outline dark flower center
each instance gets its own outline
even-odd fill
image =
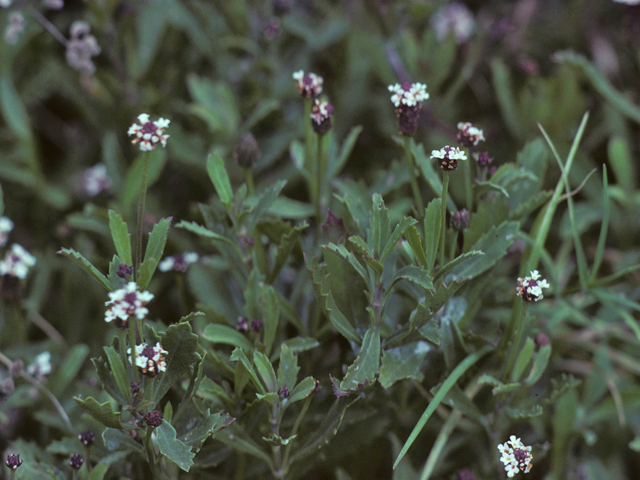
[[[140,355],[145,357],[152,360],[155,354],[153,347],[147,346],[143,349],[143,350]]]
[[[147,122],[142,126],[141,131],[144,134],[152,134],[156,133],[157,127],[155,123],[148,121],[150,122]]]
[[[132,292],[125,294],[124,299],[127,303],[132,304],[132,305],[136,303],[137,299],[137,295],[136,292]]]

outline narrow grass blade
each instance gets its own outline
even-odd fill
[[[594,260],[588,280],[589,285],[593,284],[602,261],[609,224],[610,214],[610,203],[607,172],[606,165],[603,165],[603,213],[600,233]]]

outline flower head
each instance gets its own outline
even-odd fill
[[[151,428],[157,428],[162,424],[163,420],[163,413],[158,410],[153,410],[153,411],[146,413],[143,417],[144,422]]]
[[[293,73],[292,77],[296,82],[296,87],[301,96],[305,98],[315,98],[322,92],[323,78],[315,73],[310,72],[307,76],[302,69]]]
[[[13,222],[6,216],[2,216],[0,219],[0,247],[5,245],[8,239],[8,234],[10,233],[14,226]]]
[[[158,373],[166,371],[166,363],[164,355],[169,353],[165,350],[164,350],[158,341],[154,347],[145,344],[137,345],[135,346],[136,352],[136,364],[141,370],[143,374],[154,378]],[[131,348],[127,348],[127,352],[129,355],[129,362],[132,362],[131,353]]]
[[[329,131],[331,127],[331,118],[333,114],[334,108],[332,105],[325,101],[320,101],[315,99],[311,112],[310,117],[312,121],[312,126],[315,132],[319,135],[323,135]]]
[[[435,158],[438,159],[440,168],[444,170],[456,170],[457,168],[458,161],[467,159],[466,154],[457,147],[444,146],[441,150],[432,150],[431,158]]]
[[[95,441],[95,436],[93,432],[89,430],[85,430],[77,436],[80,441],[84,446],[91,446]]]
[[[82,174],[81,180],[82,184],[82,188],[88,196],[93,197],[105,191],[109,191],[112,187],[112,183],[107,173],[106,165],[102,163],[99,163],[94,166],[85,170]]]
[[[467,209],[463,208],[453,214],[450,221],[450,225],[453,229],[457,231],[461,231],[469,227],[470,215]]]
[[[234,158],[239,165],[244,168],[250,168],[260,159],[260,151],[255,138],[250,132],[243,134],[233,153]]]
[[[152,151],[159,142],[164,148],[169,135],[164,135],[164,130],[169,127],[170,120],[162,118],[154,122],[150,122],[148,114],[142,114],[137,117],[140,123],[140,124],[134,123],[127,132],[128,136],[136,136],[132,141],[132,144],[140,143],[140,151]]]
[[[470,38],[475,29],[475,21],[473,15],[463,2],[456,1],[442,7],[431,17],[430,23],[435,32],[438,41],[443,41],[452,33],[458,45],[463,43]]]
[[[457,125],[458,130],[457,134],[457,138],[460,144],[465,147],[476,146],[481,141],[485,141],[482,130],[475,127],[469,122],[459,122]]]
[[[15,45],[18,41],[21,33],[24,31],[26,24],[24,17],[21,12],[18,11],[10,12],[8,24],[6,28],[4,33],[4,37],[7,43],[11,45]],[[7,7],[11,5],[11,1],[9,0],[8,5],[6,1],[4,2],[0,1],[0,6]]]
[[[148,314],[148,310],[145,305],[154,298],[154,295],[146,291],[138,292],[138,285],[134,282],[129,282],[126,286],[121,289],[109,293],[110,300],[104,303],[106,306],[111,305],[109,309],[105,312],[105,321],[110,322],[115,320],[115,325],[119,328],[126,328],[128,324],[128,320],[130,316],[135,315],[138,319],[142,319]]]
[[[521,471],[526,474],[532,469],[532,462],[531,446],[525,446],[520,439],[512,435],[509,440],[503,444],[499,444],[497,447],[501,454],[500,460],[504,465],[508,477],[511,478]]]
[[[429,98],[429,94],[426,92],[426,84],[405,82],[401,85],[397,83],[393,85],[389,85],[388,89],[392,94],[391,101],[396,108],[396,112],[398,119],[399,128],[402,134],[408,136],[414,135],[418,128],[419,112],[423,102]]]
[[[541,276],[537,270],[535,270],[530,272],[530,277],[518,278],[517,294],[528,302],[541,300],[543,297],[542,289],[551,287],[545,278],[540,280]]]
[[[70,38],[66,45],[66,58],[69,65],[79,71],[88,76],[92,75],[95,71],[95,66],[91,58],[100,54],[101,50],[96,38],[90,34],[90,27],[88,23],[80,20],[73,22],[70,28]]]
[[[76,453],[71,455],[70,460],[67,464],[72,468],[76,470],[79,470],[82,466],[84,462],[84,458],[80,455]]]
[[[174,256],[167,257],[159,263],[158,267],[161,272],[165,272],[173,270],[180,272],[186,272],[186,271],[190,265],[198,261],[199,257],[198,253],[192,252],[186,252],[182,254],[178,254]]]
[[[29,268],[35,265],[36,259],[19,244],[13,244],[10,251],[6,252],[5,257],[0,263],[0,275],[4,276],[7,275],[22,279],[26,278]]]
[[[26,370],[29,375],[35,376],[39,378],[43,378],[47,375],[51,373],[52,369],[51,360],[51,353],[48,351],[44,351],[36,356],[33,363],[28,366]]]
[[[23,463],[23,460],[20,460],[19,455],[11,454],[7,457],[5,464],[5,465],[10,469],[14,471]]]
[[[488,152],[486,151],[481,151],[481,152],[474,154],[473,153],[473,157],[477,163],[480,167],[485,167],[489,165],[493,162],[494,158],[490,157]]]

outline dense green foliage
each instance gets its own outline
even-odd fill
[[[15,223],[3,252],[17,242],[36,258],[26,278],[0,271],[0,451],[22,458],[15,479],[275,478],[280,479],[455,479],[467,468],[478,480],[508,477],[497,447],[514,435],[533,448],[531,479],[636,479],[640,446],[640,325],[638,175],[640,104],[640,8],[606,1],[466,1],[475,28],[465,37],[439,33],[438,18],[447,2],[363,0],[335,1],[173,0],[68,2],[62,9],[46,9],[40,1],[16,0],[0,12],[0,25],[18,24],[16,12],[24,14],[24,30],[0,43],[0,213]],[[395,107],[387,85],[424,82],[430,97],[414,108],[420,115],[415,136],[401,136]],[[301,69],[324,77],[322,97],[333,105],[332,127],[325,135],[311,122],[312,98],[301,98],[291,74]],[[468,158],[451,171],[444,171],[428,152],[457,144],[458,122],[473,122],[487,140],[462,148]],[[170,138],[149,153],[131,144],[131,124],[153,125]],[[130,296],[152,294],[121,319],[115,313],[126,287]],[[88,186],[89,168],[101,163],[110,181],[98,194]],[[537,269],[550,285],[539,302],[527,297]],[[199,260],[170,269],[165,258],[195,251]],[[75,452],[86,458],[79,471],[68,465]],[[77,434],[89,429],[96,439],[84,446]],[[85,20],[92,31],[71,30],[76,20]],[[494,161],[488,166],[474,158],[486,150]],[[142,342],[150,348],[126,352]]]

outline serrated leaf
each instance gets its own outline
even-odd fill
[[[267,188],[258,198],[257,202],[248,216],[247,216],[245,224],[247,231],[249,235],[254,235],[254,228],[257,223],[269,209],[273,204],[286,184],[286,180],[280,180],[270,187]]]
[[[84,400],[79,397],[73,397],[77,404],[93,418],[106,427],[117,429],[123,429],[124,427],[121,422],[120,416],[120,412],[114,412],[111,403],[107,401],[107,402],[100,404],[94,397],[89,397]]]
[[[203,339],[216,343],[220,343],[237,347],[239,347],[246,351],[250,351],[254,348],[252,344],[245,335],[233,328],[226,325],[216,324],[209,324],[201,334]]]
[[[277,278],[294,248],[298,243],[301,232],[307,228],[308,226],[305,221],[302,225],[292,228],[290,232],[284,234],[281,238],[277,248],[273,266],[267,278],[267,283],[273,283]]]
[[[577,379],[571,375],[563,373],[559,379],[551,379],[551,389],[552,391],[548,398],[545,401],[546,404],[554,404],[557,400],[559,398],[570,389],[574,389],[582,383],[581,380]]]
[[[80,253],[71,248],[63,248],[56,253],[67,257],[71,259],[96,280],[109,292],[113,291],[113,288],[107,278]]]
[[[125,265],[132,266],[131,236],[128,230],[128,226],[127,225],[119,214],[113,210],[109,210],[108,214],[109,216],[109,226],[116,250],[118,256]]]
[[[369,328],[365,334],[360,351],[354,363],[348,368],[344,379],[340,384],[341,389],[346,391],[358,389],[360,385],[365,385],[374,382],[380,368],[380,334],[378,330],[374,328]]]
[[[148,240],[143,261],[140,266],[137,283],[141,290],[145,290],[150,282],[153,275],[162,257],[166,243],[169,228],[171,223],[172,217],[168,217],[160,220],[153,228]]]
[[[348,237],[348,239],[355,247],[358,250],[364,255],[369,256],[367,257],[373,258],[374,254],[373,252],[363,238],[357,235]]]
[[[285,439],[278,435],[274,434],[273,436],[269,438],[265,437],[262,437],[263,440],[269,443],[274,446],[284,446],[288,445],[291,441],[297,437],[297,435],[294,435]]]
[[[285,387],[291,390],[295,387],[299,370],[297,359],[289,345],[283,343],[280,353],[280,361],[278,369],[277,384],[278,389],[284,387]]]
[[[290,395],[287,399],[288,403],[291,404],[304,399],[308,397],[314,390],[316,386],[316,382],[314,378],[310,376],[306,377],[298,384],[291,391]]]
[[[527,408],[522,408],[506,407],[504,410],[508,417],[514,419],[528,419],[540,416],[543,414],[543,408],[539,405],[535,405]]]
[[[110,347],[104,347],[108,362],[114,377],[122,396],[126,399],[130,399],[130,381],[126,366],[124,365],[120,356],[111,345]],[[118,348],[126,348],[123,344]]]
[[[387,257],[403,235],[407,228],[417,223],[416,219],[409,217],[404,217],[403,219],[395,228],[388,239],[386,244],[384,247],[379,259],[380,262],[384,262]]]
[[[233,202],[233,192],[225,167],[224,160],[218,155],[212,152],[207,159],[207,171],[209,176],[220,199],[227,209],[229,209]]]
[[[441,198],[437,198],[429,202],[425,210],[424,226],[425,242],[425,249],[427,261],[427,267],[429,271],[433,270],[438,252],[439,243],[442,225],[441,218]]]
[[[157,444],[161,453],[168,459],[180,467],[183,471],[188,472],[193,464],[193,459],[196,454],[191,452],[191,448],[181,441],[177,439],[176,431],[172,425],[167,421],[163,421],[161,425],[154,430],[157,436]]]
[[[258,351],[254,351],[253,356],[254,364],[258,372],[269,392],[277,392],[277,382],[274,368],[266,355]]]
[[[387,389],[397,381],[404,378],[412,378],[422,382],[423,376],[421,369],[422,362],[432,347],[426,342],[421,340],[405,345],[385,350],[383,353],[379,379],[382,386]]]
[[[381,254],[388,241],[390,232],[388,208],[387,210],[383,199],[380,194],[374,193],[372,197],[372,237],[371,241],[375,258],[381,258]]]
[[[409,265],[402,268],[396,272],[391,283],[390,282],[389,289],[394,284],[401,279],[407,280],[426,289],[433,289],[433,279],[427,270],[419,266]]]
[[[190,323],[180,323],[169,326],[166,332],[161,337],[161,342],[162,348],[170,352],[165,355],[166,365],[166,371],[156,376],[154,392],[152,397],[154,401],[159,402],[174,384],[179,381],[182,377],[188,373],[193,365],[198,363],[201,359],[200,355],[196,353],[198,345],[198,336],[193,333]]]
[[[120,404],[127,404],[129,399],[129,392],[124,398],[116,382],[108,362],[106,358],[102,357],[97,357],[91,359],[91,360],[102,383],[103,387],[108,394]]]
[[[240,348],[236,347],[233,351],[230,358],[233,361],[239,361],[244,368],[248,374],[259,394],[263,395],[267,393],[262,384],[259,380],[258,376],[252,364],[249,360],[244,351]]]
[[[410,225],[405,231],[404,236],[411,248],[419,263],[425,268],[429,268],[429,264],[420,236],[419,232],[415,225]]]
[[[227,427],[236,420],[225,413],[218,413],[212,414],[207,410],[206,410],[203,417],[184,435],[180,439],[183,443],[190,447],[194,453],[198,452],[208,437]]]

